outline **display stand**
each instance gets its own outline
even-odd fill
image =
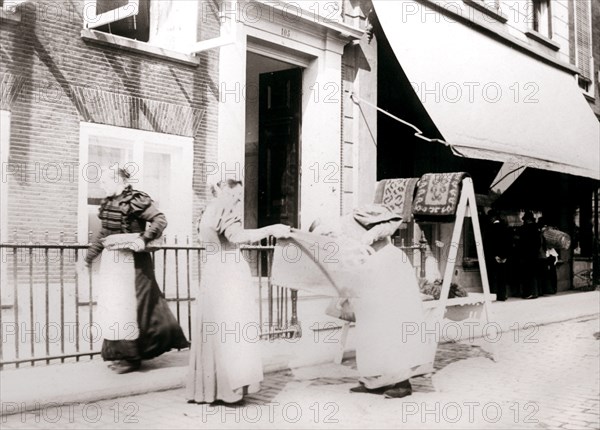
[[[489,285],[487,269],[485,260],[481,228],[478,216],[473,183],[471,178],[464,178],[462,182],[462,190],[457,209],[452,237],[450,250],[447,257],[447,262],[444,273],[442,287],[439,300],[435,301],[434,321],[441,325],[448,306],[482,305],[485,325],[493,321],[491,308],[492,296]],[[474,234],[481,278],[483,294],[471,293],[466,297],[449,298],[450,288],[458,253],[458,248],[464,223],[466,217],[470,218],[473,225]],[[495,343],[490,343],[493,360],[497,362],[497,349]],[[464,320],[470,315],[465,315]]]
[[[494,297],[490,291],[484,253],[480,222],[478,216],[474,189],[472,179],[467,177],[462,180],[462,189],[456,212],[450,249],[447,257],[447,261],[439,300],[423,301],[423,310],[427,320],[436,324],[435,327],[441,328],[445,314],[453,312],[453,320],[460,321],[474,316],[473,307],[482,307],[484,324],[488,324],[493,321],[491,303]],[[458,246],[460,242],[465,218],[470,218],[473,226],[480,271],[483,293],[471,293],[466,297],[449,298],[450,288],[457,259],[458,251]],[[350,322],[344,322],[341,331],[340,347],[334,359],[335,364],[341,363],[350,326]],[[497,361],[497,349],[495,343],[490,342],[491,352],[493,360]],[[431,361],[433,362],[438,346],[436,342]],[[427,369],[419,373],[427,373],[434,369]]]

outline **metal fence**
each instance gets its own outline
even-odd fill
[[[85,356],[91,358],[100,353],[102,339],[95,321],[95,292],[100,287],[95,280],[96,270],[83,270],[82,263],[88,244],[64,243],[62,233],[58,242],[49,244],[47,233],[43,243],[33,243],[31,232],[27,243],[10,242],[0,244],[2,275],[0,282],[0,369],[39,363],[78,361]],[[152,253],[157,282],[177,319],[192,343],[192,330],[196,306],[192,306],[202,274],[203,247],[190,245],[189,240],[180,245],[175,237],[173,244],[164,244]],[[290,338],[301,336],[297,313],[297,292],[271,283],[270,271],[274,247],[273,240],[261,244],[242,246],[242,255],[251,264],[257,295],[262,339]]]

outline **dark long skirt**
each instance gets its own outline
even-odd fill
[[[189,347],[189,343],[158,286],[155,278],[151,256],[147,253],[134,253],[135,285],[137,304],[137,321],[139,328],[139,337],[134,340],[110,340],[104,339],[101,353],[103,360],[124,360],[135,361],[154,358],[172,349],[181,349]]]

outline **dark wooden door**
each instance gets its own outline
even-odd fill
[[[282,223],[298,228],[299,216],[300,134],[302,69],[297,68],[283,71],[261,74],[259,84],[259,137],[258,184],[259,189],[258,218],[259,227],[276,223]]]

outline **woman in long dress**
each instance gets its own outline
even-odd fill
[[[205,209],[198,227],[200,240],[206,249],[204,253],[206,257],[202,268],[198,306],[198,314],[190,356],[190,363],[187,381],[187,400],[191,403],[212,403],[216,401],[235,403],[243,399],[244,394],[257,392],[263,377],[262,361],[259,340],[260,331],[257,305],[252,282],[250,268],[240,251],[239,244],[259,241],[269,236],[282,237],[289,235],[290,227],[278,224],[258,229],[244,229],[242,225],[242,185],[240,181],[226,180],[213,187],[214,200]]]
[[[127,182],[129,175],[123,168],[117,171],[102,169],[101,184],[107,196],[101,203],[98,214],[103,228],[89,248],[84,261],[88,267],[101,254],[99,275],[95,283],[98,293],[97,319],[103,339],[101,355],[105,361],[113,361],[112,368],[116,373],[126,373],[140,369],[142,359],[151,359],[175,348],[187,348],[189,343],[156,282],[151,255],[145,251],[146,243],[160,236],[167,225],[166,217],[157,209],[149,195],[134,189]],[[125,246],[115,246],[125,239]]]
[[[355,393],[382,394],[390,398],[400,398],[413,394],[409,378],[418,374],[418,369],[431,364],[432,359],[431,348],[428,342],[423,340],[424,318],[418,283],[414,270],[406,253],[392,244],[390,238],[401,225],[402,219],[383,205],[371,204],[355,209],[352,214],[343,217],[337,227],[313,223],[312,230],[316,233],[355,242],[371,248],[372,252],[362,267],[363,275],[351,301],[356,317],[355,335],[357,368],[360,375],[360,385],[349,390]]]

